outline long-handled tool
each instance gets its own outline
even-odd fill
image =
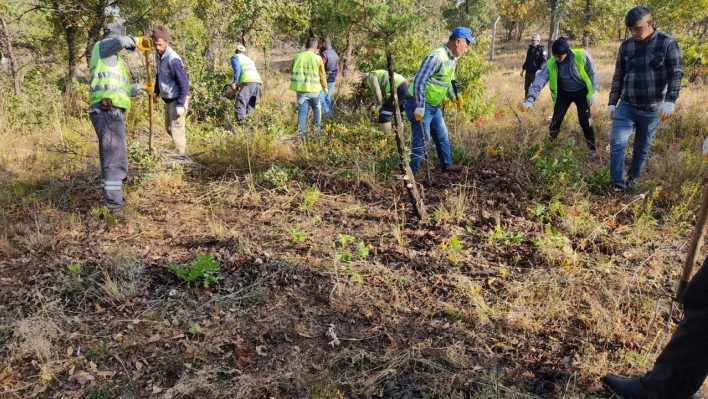
[[[153,142],[154,138],[153,133],[153,122],[154,106],[153,102],[154,86],[150,60],[151,58],[151,54],[149,50],[144,52],[145,56],[146,69],[147,73],[147,81],[149,104],[149,150],[151,154],[153,151]]]
[[[452,86],[455,97],[457,100],[458,94],[458,84],[457,80],[452,79],[454,80],[451,80],[451,86]],[[459,111],[459,106],[458,106],[455,113],[454,130],[455,135],[457,135],[457,118]]]
[[[431,183],[430,167],[428,157],[427,151],[428,149],[426,133],[425,131],[421,119],[421,121],[418,121],[421,131],[423,143],[423,150],[424,152],[423,157],[423,161],[425,164],[426,184],[430,185]]]

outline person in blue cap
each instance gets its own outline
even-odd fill
[[[442,172],[447,173],[451,172],[458,173],[462,171],[460,167],[452,163],[447,129],[439,106],[446,97],[454,101],[460,109],[463,105],[463,99],[453,86],[453,81],[457,59],[467,51],[469,45],[477,43],[472,36],[469,28],[463,27],[456,27],[452,32],[447,43],[431,51],[423,60],[409,89],[409,97],[404,103],[406,114],[412,125],[412,141],[410,161],[411,170],[415,175],[425,154],[425,148],[432,139],[435,145]]]

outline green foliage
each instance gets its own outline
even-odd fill
[[[202,280],[203,286],[206,288],[222,279],[219,273],[219,264],[211,258],[210,254],[198,255],[196,259],[189,265],[184,265],[170,264],[167,268],[180,279],[187,282],[189,286],[190,284],[198,280]]]
[[[152,153],[149,150],[149,145],[148,143],[135,140],[129,140],[127,143],[127,152],[129,165],[130,175],[132,179],[137,182],[141,182],[150,178],[155,170],[164,159],[164,154],[156,148]]]
[[[82,268],[80,264],[69,263],[71,264],[67,264],[67,267],[71,272],[76,273],[80,273]]]
[[[359,273],[355,272],[349,272],[348,275],[350,282],[361,283],[359,284],[363,283],[363,278]]]
[[[232,76],[226,73],[221,73],[212,72],[208,73],[194,74],[196,76],[190,76],[190,101],[189,105],[192,110],[192,116],[195,120],[209,123],[224,128],[230,128],[234,116],[233,103],[221,95],[224,85],[232,82]]]
[[[203,334],[202,333],[202,329],[198,323],[193,323],[195,324],[190,325],[189,329],[189,333],[193,335]]]
[[[676,37],[677,40],[681,49],[682,64],[687,78],[691,83],[698,78],[704,78],[708,77],[708,43],[706,40],[702,40],[692,35],[681,35]]]
[[[106,349],[105,345],[101,343],[100,345],[94,348],[88,350],[85,354],[86,359],[92,361],[100,358],[106,354]]]
[[[286,184],[289,178],[288,170],[285,169],[276,165],[272,165],[263,175],[264,179],[270,183],[273,187],[278,188],[286,188]]]
[[[299,208],[306,209],[311,207],[318,201],[320,192],[316,187],[308,187],[303,193],[303,199]]]
[[[307,238],[305,233],[300,230],[296,227],[291,227],[293,228],[287,228],[286,231],[290,236],[291,241],[296,242],[304,242]]]
[[[344,234],[337,234],[337,242],[333,243],[333,247],[337,250],[336,256],[339,261],[348,262],[365,259],[370,253],[369,249],[363,241],[359,241],[353,249],[352,245],[357,238],[353,236]]]
[[[110,391],[100,388],[95,388],[87,397],[87,399],[109,399],[111,398]]]
[[[490,231],[486,234],[489,242],[496,241],[502,241],[506,245],[513,243],[518,244],[525,239],[525,235],[522,233],[518,233],[506,232],[498,225],[496,225],[493,230]]]

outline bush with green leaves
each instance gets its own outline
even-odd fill
[[[186,282],[190,285],[194,282],[201,280],[205,288],[206,288],[222,279],[219,273],[219,264],[213,260],[210,254],[198,255],[197,257],[191,264],[185,265],[170,264],[167,268],[180,279]]]

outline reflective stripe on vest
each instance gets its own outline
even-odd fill
[[[289,89],[298,92],[303,92],[316,93],[322,91],[322,86],[320,81],[319,68],[319,64],[322,62],[320,57],[312,52],[306,50],[295,55]]]
[[[429,78],[426,83],[425,102],[433,106],[437,106],[444,100],[450,90],[456,64],[455,60],[449,58],[445,45],[433,50],[426,56],[435,55],[441,60],[441,66],[439,70]],[[414,96],[415,78],[410,86],[409,91],[410,96]]]
[[[589,99],[593,94],[593,88],[592,83],[585,69],[583,57],[582,53],[583,49],[571,49],[574,57],[575,64],[587,88],[588,92],[586,96]],[[555,58],[551,57],[547,62],[547,68],[549,72],[549,87],[551,94],[553,107],[555,107],[558,93],[557,72],[558,70],[556,65]]]
[[[100,42],[94,45],[89,66],[91,81],[89,89],[89,106],[98,103],[104,98],[110,98],[113,106],[125,109],[125,113],[130,110],[131,102],[129,97],[131,90],[129,82],[129,78],[120,56],[116,55],[118,61],[116,67],[109,67],[101,60],[99,48]]]
[[[376,74],[380,89],[382,90],[383,94],[382,94],[384,98],[388,98],[390,95],[390,80],[388,76],[388,72],[384,70],[376,70],[372,72]],[[394,72],[394,83],[396,87],[398,87],[407,80],[404,77]]]
[[[245,55],[243,54],[236,54],[237,59],[241,69],[241,72],[238,83],[250,82],[255,83],[262,83],[260,76],[257,71],[254,61]]]

